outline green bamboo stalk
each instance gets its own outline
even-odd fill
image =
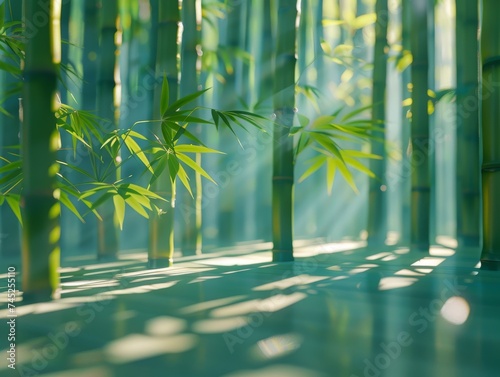
[[[368,233],[368,243],[374,245],[384,245],[387,234],[387,208],[386,179],[385,175],[386,171],[386,156],[384,143],[373,140],[371,142],[371,153],[384,157],[380,160],[370,160],[370,168],[377,178],[369,181],[369,198],[368,221],[367,229]],[[387,38],[388,20],[388,7],[387,0],[377,0],[375,7],[377,19],[375,26],[374,64],[373,73],[372,107],[372,120],[375,122],[382,122],[378,126],[385,129],[386,80],[387,78],[387,59],[386,50],[388,46]]]
[[[83,44],[82,49],[76,48],[82,53],[80,62],[82,75],[81,90],[81,100],[78,108],[88,111],[96,111],[97,78],[99,49],[99,0],[79,0],[78,4],[81,10],[83,7]],[[78,222],[77,227],[77,233],[73,235],[71,242],[84,251],[89,253],[95,252],[96,246],[98,223],[94,215],[85,216],[85,223]],[[90,157],[86,149],[80,148],[75,160],[71,159],[69,161],[85,171],[93,172],[93,165]],[[81,184],[87,179],[80,174],[70,173],[70,177],[75,184]],[[84,214],[87,210],[83,203],[76,203],[77,209]],[[74,18],[73,22],[76,22],[78,18]],[[76,3],[72,6],[76,9]]]
[[[457,0],[456,7],[456,26],[457,86],[457,205],[457,239],[460,247],[479,247],[480,241],[480,212],[479,129],[479,107],[471,108],[466,103],[472,98],[477,99],[479,86],[479,62],[478,58],[479,52],[478,33],[479,23],[478,2],[474,0]]]
[[[58,272],[60,258],[59,239],[60,232],[59,221],[60,207],[56,198],[57,192],[54,187],[57,170],[56,157],[57,141],[55,112],[57,108],[56,94],[57,82],[57,67],[60,61],[60,31],[55,28],[60,16],[60,2],[48,0],[23,0],[25,25],[37,25],[37,31],[27,34],[26,53],[24,67],[22,145],[24,184],[22,195],[23,229],[22,234],[22,274],[23,300],[28,301],[39,301],[58,296],[59,277]],[[35,18],[41,14],[46,15],[48,22],[44,23],[35,22]]]
[[[412,94],[412,117],[411,130],[412,162],[411,211],[411,248],[417,250],[428,251],[429,247],[430,199],[429,145],[429,126],[428,103],[428,89],[429,65],[427,23],[428,0],[414,0],[412,4],[411,44],[413,59],[411,70],[413,87]]]
[[[201,178],[200,174],[189,170],[187,173],[190,180],[193,197],[185,190],[178,190],[178,196],[179,208],[182,213],[181,220],[181,248],[183,255],[192,255],[201,254],[202,239],[201,228],[202,218],[201,203],[202,193]],[[197,0],[184,0],[182,4],[182,17],[183,29],[181,49],[181,70],[180,93],[181,97],[194,93],[198,90],[198,68],[197,70],[198,59],[197,46],[199,42],[199,26],[197,20]],[[198,125],[191,125],[194,133],[199,137],[201,133],[201,127]],[[196,162],[201,164],[201,154],[196,154]],[[192,104],[196,106],[197,102]]]
[[[403,110],[401,123],[402,125],[401,138],[402,160],[399,187],[401,191],[401,199],[402,203],[401,210],[401,220],[400,238],[399,242],[402,244],[410,244],[411,214],[411,158],[409,154],[409,149],[411,134],[411,124],[406,110]],[[402,0],[402,42],[404,54],[411,52],[411,4],[410,0]],[[402,99],[405,100],[411,96],[409,88],[411,81],[411,68],[406,68],[402,73],[401,77],[402,91]]]
[[[19,105],[18,96],[10,94],[2,105],[2,106],[11,116],[0,113],[0,136],[2,149],[0,155],[6,156],[8,152],[16,152],[15,148],[11,150],[6,148],[19,145],[19,137],[20,123],[18,114]],[[20,253],[20,231],[19,222],[7,204],[0,207],[0,252],[3,257],[17,257]],[[22,2],[16,1],[11,1],[4,4],[5,8],[5,22],[20,21],[22,17]],[[5,97],[8,91],[12,90],[19,80],[13,75],[5,71],[1,71],[2,80],[0,84],[1,92],[1,98]],[[4,161],[0,160],[0,168],[4,165]],[[11,160],[13,156],[9,156]],[[3,56],[0,57],[3,61]]]
[[[427,0],[427,32],[428,70],[428,92],[436,92],[436,71],[435,56],[436,42],[435,17],[437,0]],[[436,186],[435,182],[437,182],[436,161],[436,153],[429,153],[429,167],[430,187],[429,200],[430,204],[429,233],[429,242],[432,243],[438,234],[442,230],[437,222],[436,197]],[[434,110],[429,116],[429,132],[436,129],[435,126],[435,121]],[[428,149],[435,150],[435,138],[430,138]]]
[[[287,0],[279,0],[277,18],[277,37],[274,73],[275,77],[274,94],[274,102],[273,100],[275,119],[273,150],[272,206],[273,220],[273,261],[293,261],[293,188],[294,184],[293,145],[293,138],[288,134],[293,124],[295,100],[296,26],[297,11],[295,2]]]
[[[500,82],[500,32],[497,18],[498,2],[493,0],[483,0],[483,12],[481,36],[482,74],[482,141],[483,149],[482,172],[483,216],[483,247],[481,257],[482,267],[500,269],[500,232],[500,198],[497,194],[500,190],[500,134],[498,126],[500,122],[500,91],[497,86],[491,84]]]
[[[151,190],[167,199],[168,203],[158,203],[161,213],[154,212],[150,218],[149,227],[148,262],[149,268],[158,268],[171,266],[173,262],[174,246],[174,212],[176,195],[175,186],[172,182],[167,167],[153,184]],[[169,89],[169,98],[170,104],[178,98],[179,84],[178,61],[177,55],[179,48],[177,40],[180,17],[179,4],[177,0],[160,1],[157,13],[152,8],[152,14],[158,14],[157,46],[156,74],[158,79],[165,76],[168,81]],[[160,108],[161,86],[155,87],[154,119],[161,119]],[[160,124],[155,124],[154,129],[155,134],[161,135]]]
[[[115,80],[115,70],[117,66],[117,58],[118,48],[115,42],[115,38],[117,31],[118,0],[101,0],[100,5],[101,9],[100,16],[100,36],[99,65],[97,89],[97,113],[103,121],[103,127],[106,132],[110,132],[116,129],[118,109],[115,105],[115,88],[118,84]],[[119,248],[119,229],[118,225],[115,221],[115,212],[113,203],[107,200],[99,209],[99,213],[102,219],[98,221],[97,236],[98,234],[98,259],[116,259]],[[115,163],[105,151],[102,155],[103,162],[99,179],[109,183],[115,182],[119,173],[115,167]]]
[[[224,189],[219,201],[220,208],[219,217],[219,244],[222,246],[228,246],[236,242],[238,236],[236,224],[241,213],[235,210],[237,202],[238,189],[234,177],[228,175],[226,180]],[[219,33],[224,33],[226,38],[220,38],[227,49],[236,49],[240,47],[241,35],[242,1],[229,3],[231,6],[227,13],[226,20],[221,20]],[[237,81],[238,70],[236,57],[232,56],[229,58],[232,69],[232,71],[227,72],[223,70],[224,80],[219,93],[219,106],[225,110],[238,108],[238,103],[237,99],[240,94]],[[234,135],[226,128],[219,131],[219,150],[223,150],[228,155],[235,155],[237,150],[234,144]],[[224,169],[228,160],[225,158],[219,160],[224,163],[221,170]]]
[[[259,38],[260,44],[258,63],[256,66],[256,87],[258,99],[262,104],[261,108],[262,115],[267,116],[272,112],[272,99],[274,83],[272,60],[273,59],[275,35],[272,26],[271,18],[274,13],[274,6],[275,2],[270,0],[262,0],[262,31]],[[268,183],[269,178],[266,172],[272,171],[272,150],[265,145],[262,148],[257,140],[255,149],[257,155],[256,160],[256,164],[261,167],[258,173],[256,186],[259,188],[259,194],[255,219],[257,227],[257,238],[267,241],[272,239],[271,229],[272,227],[272,200],[271,187]]]

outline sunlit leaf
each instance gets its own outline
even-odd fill
[[[177,175],[179,179],[190,195],[193,199],[193,196],[191,188],[189,181],[189,177],[188,177],[186,172],[182,165],[179,165],[179,170]]]
[[[408,98],[402,101],[402,106],[411,106],[413,102],[412,98],[410,98],[412,97]]]
[[[182,154],[183,153],[178,153],[177,155],[178,159],[184,163],[196,172],[198,173],[209,180],[214,183],[216,183],[204,169],[193,160],[186,155]]]
[[[23,224],[21,212],[20,203],[20,196],[18,195],[9,195],[4,198],[21,225]]]
[[[177,145],[175,148],[176,153],[177,152],[188,153],[211,153],[224,154],[224,152],[223,152],[203,146],[197,145],[190,145],[185,144],[181,145]]]
[[[115,213],[116,219],[119,224],[120,230],[123,230],[123,225],[125,214],[125,201],[123,197],[117,194],[118,195],[113,195],[113,200],[115,211]]]
[[[326,156],[322,155],[320,155],[313,158],[309,161],[308,162],[309,167],[306,170],[298,180],[299,183],[303,181],[323,166],[326,160]]]
[[[408,51],[404,51],[402,55],[398,60],[396,64],[396,68],[399,72],[403,72],[405,69],[411,65],[413,61],[413,57],[411,53]]]
[[[367,26],[372,24],[375,23],[377,18],[376,13],[371,13],[367,14],[364,14],[355,18],[352,22],[351,25],[354,29],[360,29]]]

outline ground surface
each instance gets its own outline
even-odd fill
[[[500,273],[478,270],[475,252],[435,247],[430,255],[413,254],[404,248],[367,249],[355,244],[297,245],[295,263],[272,264],[270,252],[244,248],[177,260],[175,266],[167,269],[147,270],[145,254],[125,254],[119,262],[99,264],[92,260],[75,258],[64,262],[61,271],[62,299],[45,304],[23,305],[18,301],[16,324],[16,370],[9,369],[6,363],[8,326],[5,293],[1,293],[0,314],[0,376],[91,377],[165,376],[250,377],[388,376],[401,377],[443,376],[496,377],[500,375]],[[0,290],[5,292],[7,276],[0,270]]]

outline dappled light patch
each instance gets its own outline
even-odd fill
[[[67,282],[62,282],[61,285],[63,288],[66,287],[79,287],[83,286],[89,288],[98,288],[115,286],[119,285],[119,281],[113,279],[111,280],[83,280]]]
[[[365,258],[368,260],[374,260],[381,259],[388,256],[392,255],[392,253],[390,252],[379,252],[381,253],[374,254],[367,257]]]
[[[99,269],[103,269],[117,267],[123,267],[130,266],[138,263],[136,262],[138,261],[119,260],[119,261],[104,263],[99,263],[95,264],[87,265],[82,269],[86,271],[91,271]]]
[[[113,290],[106,292],[106,295],[120,295],[133,294],[146,293],[151,291],[169,288],[175,285],[179,281],[177,280],[175,281],[171,281],[164,283],[159,283],[146,285],[142,285],[135,287],[125,288],[123,289]]]
[[[145,324],[145,332],[150,335],[155,336],[162,336],[171,335],[182,332],[187,328],[187,324],[186,320],[178,318],[166,316],[161,316],[148,320]]]
[[[328,279],[328,276],[318,276],[302,275],[298,275],[293,277],[284,279],[269,283],[258,286],[253,288],[254,291],[264,291],[278,289],[282,290],[296,286],[311,284],[323,280]]]
[[[302,337],[297,334],[289,333],[291,334],[286,334],[273,336],[259,341],[257,343],[252,351],[258,358],[263,359],[272,359],[280,357],[288,354],[300,348],[302,341]]]
[[[151,336],[139,334],[132,334],[111,342],[103,348],[107,360],[113,363],[120,364],[127,363],[152,357],[170,353],[181,353],[193,348],[197,341],[197,336],[190,334],[185,334],[170,336]]]
[[[240,256],[240,255],[235,256],[221,257],[203,259],[198,262],[204,264],[214,266],[240,266],[264,263],[269,260],[269,253],[265,252],[263,253],[261,252],[252,254]]]
[[[398,259],[398,256],[393,254],[390,255],[383,258],[382,257],[382,261],[386,262],[391,261]]]
[[[105,270],[93,272],[88,272],[83,275],[86,276],[90,276],[104,274],[109,274],[113,273],[118,272],[121,270],[119,269],[110,269],[106,270],[105,268]]]
[[[140,271],[128,272],[121,274],[116,275],[116,277],[136,277],[145,276],[143,277],[152,276],[158,276],[163,277],[183,275],[198,273],[201,273],[209,271],[214,270],[214,268],[198,266],[197,267],[184,266],[180,267],[174,267],[164,268],[149,270],[141,269]]]
[[[220,276],[201,276],[194,279],[188,282],[188,284],[198,283],[205,282],[205,281],[217,279],[222,278],[222,276],[218,275]]]
[[[468,302],[463,297],[457,296],[453,296],[448,299],[444,304],[440,312],[442,317],[447,321],[452,324],[456,325],[460,325],[464,324],[467,320],[469,316],[470,312],[470,306]]]
[[[394,289],[407,287],[412,285],[418,281],[418,279],[416,278],[404,277],[385,277],[380,280],[378,287],[378,289],[382,291],[385,290],[390,290]]]
[[[452,256],[456,253],[455,252],[453,249],[442,247],[438,247],[432,246],[434,247],[430,247],[429,252],[430,255],[436,257],[447,257]]]
[[[179,311],[184,314],[189,314],[211,309],[233,303],[233,302],[240,301],[248,296],[240,295],[238,296],[233,296],[199,303],[188,306]]]
[[[238,316],[236,317],[231,317],[219,318],[200,320],[195,322],[192,326],[192,330],[197,333],[204,334],[210,334],[221,333],[235,330],[242,327],[248,325],[248,319],[242,316]]]
[[[394,275],[409,276],[425,276],[425,273],[419,272],[414,270],[406,269],[402,269],[394,273]]]
[[[251,271],[251,269],[249,268],[243,268],[245,269],[241,269],[229,271],[223,272],[222,275],[229,275],[237,273],[239,273],[247,271]]]
[[[435,267],[439,265],[446,260],[444,259],[446,258],[430,257],[425,257],[411,264],[412,267]]]
[[[353,275],[365,272],[371,269],[378,267],[378,265],[374,264],[363,264],[354,268],[348,272],[349,274]]]
[[[401,248],[397,248],[394,252],[399,255],[402,255],[410,253],[410,249],[407,247],[399,247]]]
[[[255,312],[276,312],[294,304],[306,298],[306,294],[300,292],[296,292],[289,295],[277,294],[265,299],[255,299],[235,304],[212,310],[211,316],[216,317],[229,317],[249,314]]]

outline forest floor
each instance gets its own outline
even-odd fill
[[[61,271],[62,294],[60,299],[45,303],[25,305],[17,303],[15,322],[16,370],[9,369],[5,356],[9,352],[6,284],[7,274],[0,270],[0,352],[0,376],[91,377],[165,376],[284,377],[346,377],[499,376],[498,352],[500,345],[500,272],[483,271],[477,268],[478,254],[472,251],[433,246],[430,254],[416,254],[403,247],[368,248],[356,243],[345,242],[315,245],[297,244],[294,263],[272,263],[268,245],[241,247],[195,257],[178,258],[172,268],[146,270],[146,255],[142,253],[123,253],[119,261],[106,263],[76,257],[64,261]]]

